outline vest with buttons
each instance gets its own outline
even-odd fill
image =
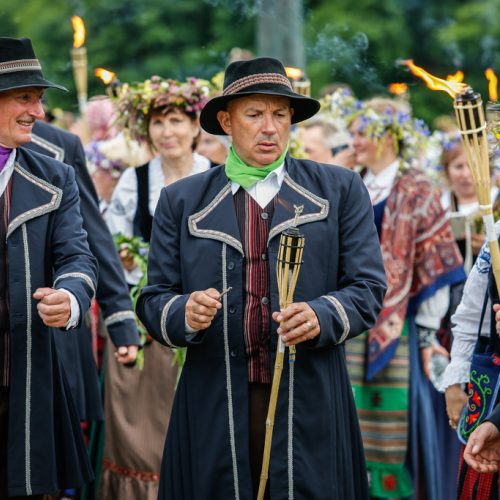
[[[240,188],[234,195],[234,202],[239,229],[245,256],[244,297],[244,332],[249,378],[249,382],[268,384],[271,382],[270,339],[271,324],[270,289],[270,275],[267,252],[267,244],[276,197],[263,209],[244,189]]]

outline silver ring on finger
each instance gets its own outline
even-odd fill
[[[306,324],[307,330],[308,332],[312,330],[313,329],[313,325],[311,321],[307,320],[305,324]]]

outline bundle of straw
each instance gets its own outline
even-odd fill
[[[277,264],[277,279],[279,295],[280,310],[283,310],[293,302],[293,297],[302,261],[305,239],[296,226],[298,217],[303,210],[303,206],[295,207],[295,217],[294,226],[284,231],[280,237]],[[277,402],[284,360],[285,346],[280,335],[278,342],[270,398],[266,423],[266,432],[261,475],[257,500],[263,500],[268,477],[272,439]],[[290,362],[294,362],[296,353],[295,346],[291,346],[289,350]]]
[[[469,88],[464,92],[458,95],[454,101],[454,107],[460,132],[468,163],[472,176],[479,202],[479,207],[484,224],[485,231],[490,251],[492,268],[497,288],[500,294],[500,250],[494,226],[495,224],[491,196],[491,188],[488,141],[487,136],[487,124],[484,114],[481,95]]]

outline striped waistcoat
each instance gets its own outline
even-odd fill
[[[269,354],[271,317],[270,298],[270,272],[267,251],[267,244],[276,197],[263,209],[258,204],[244,189],[240,188],[234,195],[234,201],[239,229],[245,256],[244,295],[245,299],[244,320],[244,331],[249,377],[249,382],[269,384],[271,380],[270,353]]]

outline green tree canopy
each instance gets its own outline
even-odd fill
[[[71,91],[66,95],[53,91],[48,93],[49,104],[72,110],[77,108],[70,55],[72,40],[71,15],[80,15],[86,23],[89,67],[89,95],[103,94],[105,88],[93,74],[93,68],[104,67],[115,72],[122,81],[142,80],[154,74],[180,79],[191,75],[209,78],[225,67],[231,49],[236,46],[255,51],[257,14],[265,3],[260,0],[144,0],[140,2],[129,0],[53,0],[47,3],[36,0],[23,0],[23,9],[17,3],[4,0],[0,5],[1,34],[7,36],[30,36],[43,65],[46,76],[66,86]],[[411,58],[430,72],[443,77],[460,69],[465,72],[466,80],[486,98],[488,86],[483,72],[490,66],[500,72],[499,25],[500,0],[440,0],[385,0],[359,0],[354,4],[349,0],[309,0],[304,2],[304,40],[307,57],[307,73],[312,81],[313,95],[318,96],[323,87],[334,82],[349,84],[360,98],[386,93],[390,82],[407,82],[410,86],[410,98],[416,113],[430,123],[439,114],[451,112],[451,102],[445,94],[430,91],[396,61]]]

